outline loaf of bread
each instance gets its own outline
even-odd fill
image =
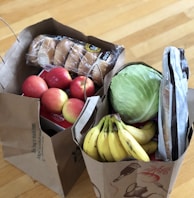
[[[31,65],[38,66],[45,68],[48,66],[54,67],[55,66],[64,66],[67,70],[77,74],[78,75],[84,75],[92,78],[95,83],[99,85],[102,85],[104,77],[112,68],[112,64],[113,54],[109,51],[105,51],[105,50],[88,43],[71,38],[63,36],[44,35],[40,35],[35,37],[30,46],[27,55],[27,63]]]

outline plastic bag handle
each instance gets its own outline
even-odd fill
[[[0,21],[2,21],[9,29],[13,34],[18,42],[20,42],[16,34],[9,24],[1,17],[0,16]],[[0,54],[0,57],[3,63],[5,63],[5,62],[2,56]]]
[[[16,34],[9,24],[1,17],[0,16],[0,20],[8,27],[15,37],[18,42],[20,42]]]
[[[101,78],[103,82],[102,72],[100,68],[99,69],[99,65],[93,64],[90,68],[86,75],[85,74],[86,78],[84,84],[84,98],[86,101],[88,97],[87,96],[86,91],[86,87],[87,77],[88,79],[90,75],[95,66],[97,66],[97,67],[99,70],[101,77]]]

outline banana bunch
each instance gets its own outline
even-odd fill
[[[105,116],[93,127],[89,130],[84,139],[83,146],[83,150],[91,157],[99,161],[108,162],[120,161],[126,159],[135,159],[147,162],[150,161],[149,155],[153,153],[157,150],[157,142],[152,140],[157,130],[157,126],[156,126],[155,122],[151,121],[147,122],[142,128],[138,128],[124,123],[117,114],[110,114]]]

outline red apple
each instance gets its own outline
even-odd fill
[[[46,81],[49,87],[53,87],[57,88],[64,89],[68,88],[72,80],[71,76],[68,70],[62,67],[56,67],[54,68],[53,68],[47,73],[45,77],[45,81]]]
[[[89,97],[95,94],[95,87],[94,83],[91,79],[86,77],[87,76],[77,76],[77,77],[73,79],[70,85],[70,93],[71,97],[76,98],[78,98],[84,100],[87,98],[85,97]]]
[[[66,92],[61,89],[57,88],[49,88],[48,90],[44,92],[41,98],[41,103],[46,110],[47,108],[47,111],[54,113],[60,113],[62,112],[62,108],[64,104],[68,99],[68,94],[67,96]]]
[[[24,80],[24,81],[22,85],[22,91],[25,96],[33,97],[36,98],[40,98],[45,91],[48,90],[48,87],[45,81],[46,80],[43,80],[40,76],[32,75],[28,77]]]
[[[68,122],[73,124],[77,119],[84,106],[84,104],[83,100],[81,100],[77,98],[69,98],[64,104],[63,106],[62,113],[63,116]]]

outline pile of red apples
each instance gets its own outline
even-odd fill
[[[73,79],[68,70],[63,67],[54,67],[45,74],[43,78],[37,75],[31,75],[27,77],[24,81],[22,85],[22,91],[24,96],[26,96],[40,99],[40,103],[48,112],[57,114],[61,114],[68,122],[73,124],[77,119],[84,106],[86,98],[95,95],[95,85],[93,81],[89,78],[85,76],[76,76]]]

